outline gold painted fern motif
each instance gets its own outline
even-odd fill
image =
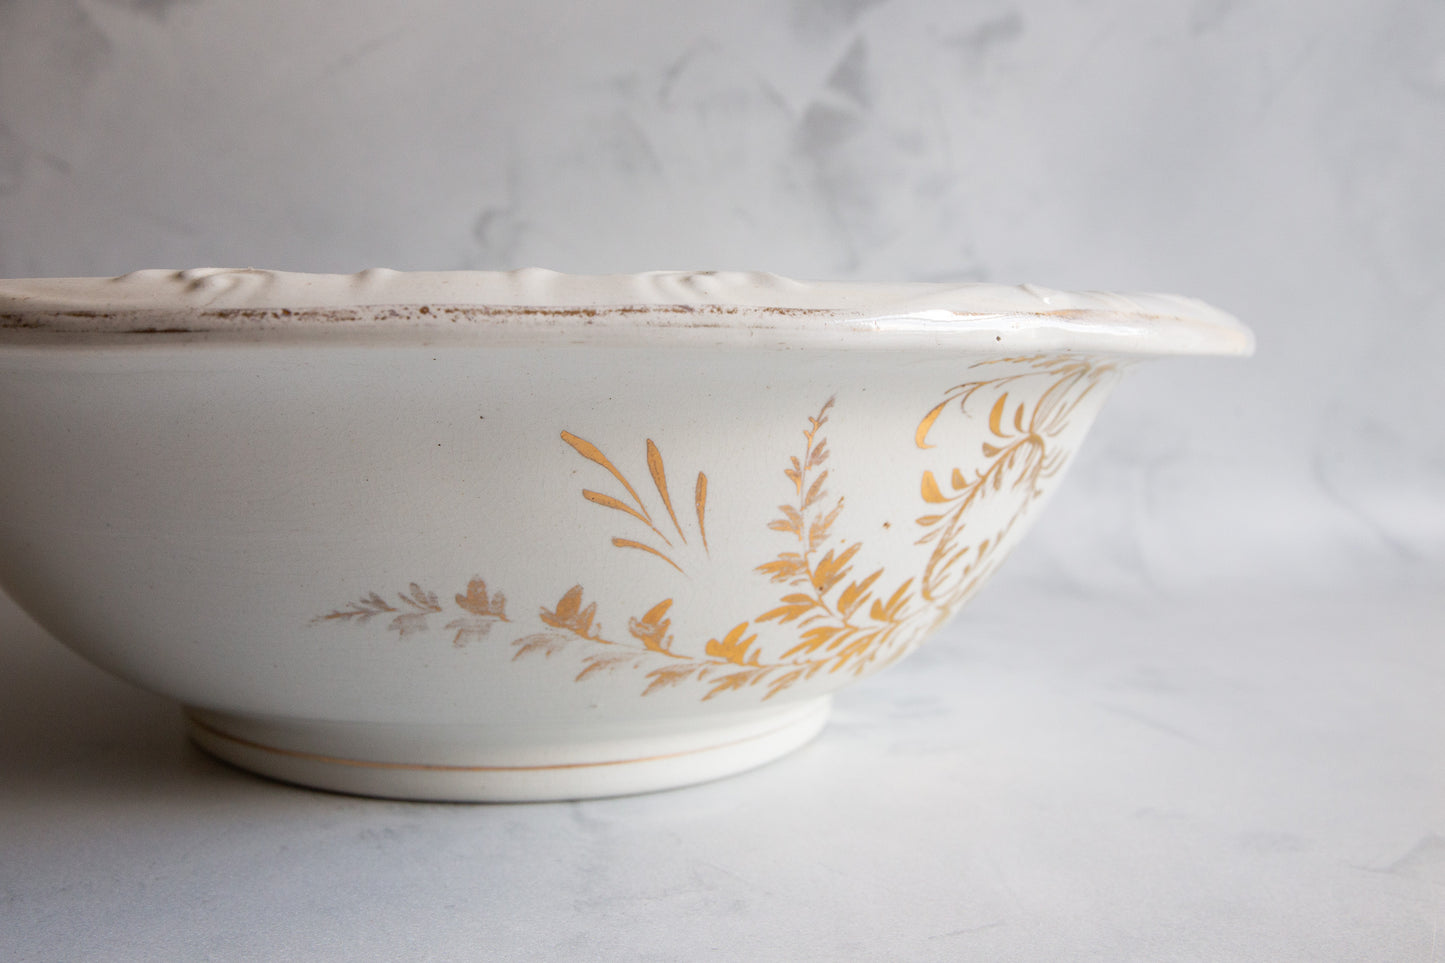
[[[544,609],[539,616],[550,629],[516,641],[517,657],[533,653],[555,654],[573,642],[591,643],[596,648],[584,658],[578,681],[599,671],[626,667],[646,671],[644,694],[691,681],[706,684],[705,701],[727,691],[762,686],[769,698],[823,671],[860,673],[887,647],[903,626],[911,579],[898,586],[886,600],[875,598],[871,588],[883,574],[882,568],[860,579],[847,580],[862,543],[832,545],[831,527],[842,511],[843,498],[829,504],[827,488],[827,444],[821,433],[834,402],[831,398],[809,422],[802,456],[794,456],[785,472],[796,499],[779,506],[780,515],[768,527],[790,535],[795,545],[756,570],[793,590],[781,598],[777,606],[706,641],[701,656],[676,652],[667,617],[674,600],[667,598],[627,624],[630,638],[609,639],[595,622],[596,602],[582,607],[582,586],[573,586],[552,611]],[[776,659],[764,661],[757,645],[760,623],[795,626],[798,642]]]
[[[1001,560],[999,550],[1007,535],[1043,493],[1042,482],[1059,474],[1073,453],[1059,444],[1077,408],[1121,370],[1120,362],[1074,357],[1037,356],[980,362],[975,369],[999,364],[1026,365],[1028,370],[1009,375],[967,382],[949,389],[943,400],[926,414],[914,432],[918,449],[933,448],[927,439],[940,417],[951,407],[968,417],[971,405],[981,400],[987,407],[989,437],[981,443],[982,466],[967,471],[954,467],[942,485],[932,471],[923,471],[919,494],[934,511],[915,520],[925,530],[916,544],[933,546],[920,579],[919,596],[935,610],[934,628],[943,623],[978,588]],[[1014,509],[1000,526],[977,537],[965,537],[970,521],[987,502],[1001,496],[1013,499]],[[1049,384],[1035,402],[1010,402],[1010,390],[1030,379],[1046,378]]]
[[[640,495],[626,477],[597,446],[564,430],[560,437],[581,456],[607,470],[623,487],[630,499],[630,503],[611,495],[586,489],[581,493],[589,502],[618,511],[642,523],[662,543],[662,547],[619,536],[612,537],[612,544],[617,547],[643,551],[663,560],[679,572],[684,569],[674,558],[673,543],[658,525]],[[650,476],[677,537],[687,545],[687,537],[674,509],[666,477],[664,461],[656,444],[649,438],[646,442],[646,457]],[[694,501],[699,535],[703,549],[707,551],[706,521],[707,477],[699,471],[694,487]]]
[[[445,614],[446,610],[438,596],[413,582],[406,593],[397,593],[401,607],[397,607],[374,591],[347,605],[315,618],[312,623],[344,622],[362,625],[379,616],[392,616],[387,628],[403,638],[429,630],[431,617]],[[454,633],[454,646],[461,647],[485,637],[496,622],[510,622],[505,613],[505,596],[500,592],[489,595],[485,581],[478,576],[469,581],[465,594],[454,595],[454,603],[461,613],[444,627]]]
[[[735,689],[762,688],[765,700],[823,672],[860,674],[880,660],[894,660],[951,616],[999,562],[1001,543],[1070,457],[1061,439],[1080,405],[1120,368],[1118,362],[1039,356],[982,362],[974,368],[1006,364],[1026,370],[956,385],[918,422],[913,439],[918,450],[936,447],[928,439],[945,413],[954,408],[965,418],[986,407],[989,431],[974,467],[951,469],[942,484],[932,469],[921,473],[919,494],[932,511],[915,520],[923,531],[915,544],[931,546],[922,572],[886,588],[884,568],[853,577],[863,544],[838,540],[831,531],[844,511],[844,498],[829,495],[828,443],[823,433],[835,400],[830,398],[808,422],[801,451],[784,470],[791,494],[767,527],[788,539],[787,547],[755,569],[783,591],[775,606],[707,640],[700,653],[676,650],[669,615],[674,599],[663,599],[641,616],[629,618],[625,637],[603,632],[596,601],[584,603],[584,587],[572,585],[551,608],[538,608],[543,630],[512,640],[513,660],[585,647],[576,681],[622,669],[644,673],[643,695],[683,684],[702,684],[704,701]],[[584,488],[585,500],[621,513],[648,529],[636,539],[614,535],[612,545],[657,556],[681,573],[675,544],[629,480],[597,446],[566,431],[560,438],[585,459],[606,470],[631,500]],[[428,620],[445,612],[437,596],[413,583],[395,605],[374,592],[314,620],[359,623],[389,615],[389,627],[403,638],[429,628]],[[458,647],[481,638],[498,622],[509,622],[502,593],[488,594],[485,582],[476,577],[454,601],[463,614],[446,625]],[[689,544],[674,508],[661,452],[650,438],[646,446],[648,473],[680,545]],[[699,541],[706,552],[707,476],[699,471],[693,490]],[[758,636],[780,630],[793,642],[780,656],[765,658]],[[1006,497],[1005,515],[983,532],[973,533],[984,508]],[[1014,389],[1035,378],[1047,379],[1035,401],[1009,401]]]

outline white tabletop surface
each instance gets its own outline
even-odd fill
[[[1003,576],[967,613],[910,660],[842,694],[823,736],[793,756],[743,776],[688,789],[606,801],[521,805],[427,805],[343,797],[271,783],[213,761],[185,742],[177,708],[82,664],[4,601],[0,620],[0,958],[8,960],[252,959],[745,960],[1434,960],[1445,957],[1445,596],[1429,589],[1202,590],[1194,597],[1084,593]]]

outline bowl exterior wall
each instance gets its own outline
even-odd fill
[[[1003,560],[1049,497],[1123,366],[1118,359],[1061,353],[1004,358],[935,350],[873,352],[747,348],[313,344],[285,347],[264,344],[12,349],[0,354],[0,582],[47,630],[101,667],[198,708],[250,717],[331,720],[371,724],[487,726],[516,734],[656,727],[815,699],[904,655],[951,617]]]

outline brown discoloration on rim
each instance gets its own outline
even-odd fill
[[[1087,350],[1129,354],[1249,354],[1248,332],[1226,333],[1211,323],[1183,315],[1072,307],[1041,311],[955,311],[933,316],[878,316],[862,310],[722,304],[640,304],[566,307],[557,305],[427,304],[244,308],[160,309],[135,308],[109,311],[0,311],[0,348],[29,346],[62,350],[70,346],[289,343],[321,345],[341,335],[349,343],[410,343],[461,336],[467,343],[602,345],[640,339],[653,345],[722,342],[743,346],[801,347],[819,342],[835,348],[864,349],[939,348],[944,340],[965,339],[977,351],[983,336],[996,351],[1012,340],[996,333],[1052,331],[1044,336],[1060,352]],[[1170,344],[1175,324],[1185,329],[1177,347]]]
[[[873,315],[832,308],[771,307],[731,305],[641,304],[580,307],[510,305],[385,305],[345,307],[276,308],[232,308],[161,312],[173,315],[188,314],[198,318],[230,322],[244,322],[296,318],[301,321],[327,324],[397,320],[437,319],[441,315],[463,320],[526,318],[587,319],[651,315],[717,317],[748,315],[785,318],[826,317],[847,321],[865,320]],[[1169,321],[1190,320],[1177,315],[1134,313],[1085,308],[1074,308],[1043,311],[973,312],[951,312],[954,320],[997,318],[1047,318],[1061,320],[1105,320]],[[142,310],[112,312],[75,310],[65,311],[8,312],[0,315],[0,327],[54,327],[46,322],[64,318],[83,319],[111,319],[152,313]],[[64,329],[78,332],[105,331],[109,328]],[[214,328],[175,328],[167,330],[219,330]]]
[[[896,285],[792,280],[763,272],[668,271],[591,277],[538,270],[507,272],[401,272],[378,269],[344,275],[207,268],[184,271],[140,271],[114,278],[0,279],[0,313],[17,317],[0,328],[0,342],[25,346],[124,345],[132,333],[171,335],[168,343],[334,343],[339,328],[346,343],[552,344],[721,344],[764,347],[978,349],[986,338],[996,345],[1018,332],[1032,348],[1147,355],[1252,353],[1253,336],[1235,319],[1202,303],[1172,295],[1058,291],[1026,285],[918,283]]]
[[[425,329],[443,318],[454,325],[475,322],[504,322],[510,319],[533,319],[579,321],[587,326],[607,317],[644,317],[650,315],[695,318],[680,326],[701,329],[734,327],[726,318],[749,314],[767,317],[847,317],[835,309],[745,307],[734,305],[696,305],[678,304],[576,307],[488,305],[388,305],[336,308],[232,308],[162,313],[170,316],[185,315],[219,324],[155,324],[124,328],[107,325],[79,326],[63,323],[62,319],[115,320],[146,317],[150,312],[137,310],[118,312],[84,311],[58,311],[0,314],[0,329],[23,329],[75,334],[105,334],[134,335],[227,333],[281,327],[275,323],[294,318],[303,323],[330,326],[420,321]]]

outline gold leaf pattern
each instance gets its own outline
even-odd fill
[[[593,633],[600,632],[600,625],[594,629],[592,623],[597,607],[595,601],[582,609],[581,602],[584,588],[580,585],[575,585],[564,594],[553,610],[541,609],[539,618],[546,624],[571,632],[584,639],[594,639],[600,637]]]
[[[705,647],[705,654],[738,665],[759,666],[758,653],[754,650],[749,658],[749,648],[758,639],[756,635],[743,637],[749,623],[743,622],[734,627],[721,641],[714,639],[708,641]]]
[[[455,601],[459,607],[476,616],[489,617],[502,621],[507,621],[505,613],[505,597],[500,591],[489,597],[485,581],[475,576],[468,584],[466,594],[456,594]]]
[[[1028,369],[1019,373],[963,383],[946,392],[944,400],[921,422],[915,440],[918,448],[928,448],[927,436],[940,415],[953,404],[965,416],[973,400],[998,391],[987,416],[991,439],[979,443],[985,462],[970,475],[954,468],[950,494],[942,493],[931,473],[925,472],[921,484],[921,496],[932,505],[945,506],[940,512],[917,519],[926,530],[917,543],[934,545],[920,580],[919,595],[938,611],[932,626],[941,625],[976,589],[998,563],[997,551],[1011,529],[1042,492],[1041,483],[1059,473],[1071,453],[1056,444],[1078,407],[1107,379],[1119,373],[1120,363],[1087,358],[1034,356],[983,362],[975,367],[1003,364],[1023,365]],[[974,543],[964,537],[968,522],[981,503],[1006,489],[1020,499],[1016,509],[999,529]],[[1045,378],[1049,383],[1031,409],[1022,402],[1015,409],[1008,429],[1004,424],[1010,388],[1030,378]]]
[[[632,500],[630,505],[617,497],[588,489],[583,490],[582,495],[588,502],[618,511],[642,523],[661,541],[664,549],[632,538],[614,536],[610,541],[615,547],[639,550],[661,559],[680,572],[685,572],[675,557],[673,542],[655,522],[651,513],[638,492],[622,472],[596,445],[564,430],[560,438],[584,458],[606,469],[623,487]],[[645,444],[648,473],[675,532],[683,545],[688,545],[688,539],[674,508],[667,480],[664,459],[656,443],[650,437]],[[694,488],[694,497],[698,527],[704,551],[708,552],[706,532],[707,477],[699,471]]]
[[[672,621],[664,617],[673,603],[673,599],[666,599],[655,606],[640,619],[634,618],[629,621],[629,630],[633,637],[643,642],[644,647],[652,651],[670,655],[674,654],[671,649],[673,638],[668,633]]]
[[[696,480],[694,496],[698,526],[704,550],[708,552],[708,547],[705,522],[707,491],[707,478],[704,473],[699,472]]]
[[[427,631],[430,616],[444,613],[445,609],[436,593],[427,591],[413,581],[405,592],[396,595],[403,607],[394,606],[374,591],[340,609],[333,610],[312,620],[313,624],[330,621],[364,624],[379,615],[393,615],[387,627],[403,638]],[[505,598],[500,592],[488,597],[485,582],[479,578],[473,578],[468,585],[466,595],[455,595],[455,603],[466,614],[449,622],[445,628],[455,632],[454,644],[460,647],[484,637],[495,622],[509,622],[505,614]]]
[[[627,639],[607,639],[597,618],[598,603],[584,600],[583,586],[574,584],[551,608],[539,607],[537,619],[549,629],[512,640],[513,660],[539,654],[547,658],[584,645],[577,682],[625,668],[644,672],[644,695],[693,683],[706,686],[702,699],[760,687],[766,700],[823,672],[860,674],[871,666],[889,664],[953,614],[996,566],[1007,535],[1072,454],[1060,442],[1076,410],[1103,382],[1121,370],[1118,362],[1085,358],[1036,356],[980,362],[975,368],[1006,364],[1022,370],[958,384],[920,419],[913,436],[919,450],[937,448],[928,439],[950,408],[967,418],[979,407],[987,411],[988,439],[980,442],[981,461],[947,470],[947,489],[930,468],[919,475],[918,495],[931,510],[915,520],[922,531],[914,544],[930,547],[922,570],[887,588],[884,567],[853,578],[864,544],[834,540],[831,529],[844,511],[844,498],[829,496],[828,446],[823,433],[836,400],[829,398],[803,430],[803,450],[782,469],[794,499],[781,505],[766,527],[787,537],[789,545],[754,570],[785,589],[775,606],[708,640],[696,656],[675,650],[669,597],[628,622]],[[564,430],[560,438],[585,459],[605,469],[632,501],[584,488],[583,499],[640,522],[662,545],[615,535],[610,544],[656,556],[683,574],[674,546],[626,475],[594,444]],[[311,621],[365,625],[378,616],[391,616],[388,628],[405,638],[428,630],[428,617],[444,612],[438,596],[413,582],[394,604],[374,591]],[[453,598],[461,614],[446,625],[458,647],[484,638],[498,622],[508,622],[505,597],[476,576]],[[648,475],[681,546],[690,544],[673,506],[662,452],[651,438],[644,442]],[[971,533],[981,506],[1008,493],[1009,516],[991,531]],[[708,477],[699,471],[693,489],[699,540],[705,554]],[[1046,380],[1037,401],[1011,403],[1010,394],[1032,377]],[[763,631],[789,636],[792,644],[776,658],[764,657]]]

